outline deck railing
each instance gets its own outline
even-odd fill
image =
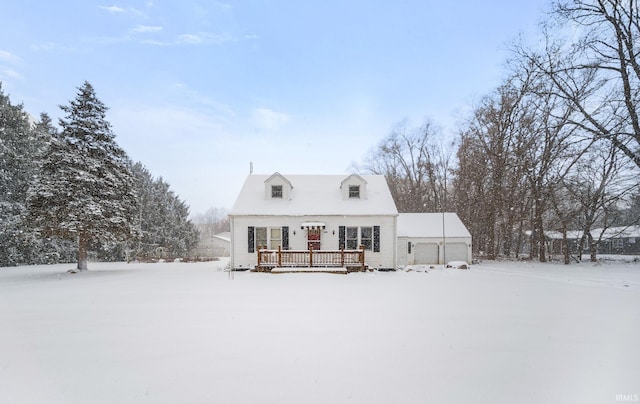
[[[280,246],[277,250],[262,248],[258,248],[256,270],[261,271],[270,271],[274,268],[301,268],[308,267],[345,268],[349,271],[363,271],[366,269],[365,262],[365,251],[363,246],[357,250],[283,250]]]

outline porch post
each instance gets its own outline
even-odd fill
[[[281,245],[278,246],[277,259],[277,265],[278,267],[282,267],[282,252]]]
[[[261,269],[261,253],[259,248],[258,247],[257,254],[257,268],[259,272]]]

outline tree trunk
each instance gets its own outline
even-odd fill
[[[495,260],[497,255],[496,252],[496,239],[495,234],[496,230],[495,219],[495,212],[492,210],[490,210],[486,223],[487,223],[487,235],[486,252],[488,260]]]
[[[582,260],[582,256],[584,252],[584,247],[586,240],[586,233],[583,232],[583,234],[580,239],[578,243],[577,249],[577,253],[578,259],[581,263]]]
[[[562,246],[562,250],[564,258],[564,264],[569,266],[570,262],[570,256],[569,243],[567,237],[567,225],[564,221],[563,223],[562,232],[563,233]]]
[[[590,233],[588,236],[590,255],[590,261],[593,262],[597,262],[597,246]]]
[[[78,236],[78,262],[77,269],[81,271],[87,270],[88,243],[88,239],[85,233],[80,233]]]
[[[539,199],[536,202],[534,214],[534,234],[535,236],[534,241],[535,249],[539,262],[547,262],[546,252],[545,245],[545,239],[543,221],[542,215],[543,210],[541,206]]]

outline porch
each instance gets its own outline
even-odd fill
[[[257,264],[254,271],[263,272],[281,273],[286,272],[326,272],[337,273],[362,272],[366,270],[365,259],[365,250],[363,245],[359,250],[347,250],[343,249],[337,250],[284,250],[280,247],[276,250],[263,248],[259,248],[257,252]]]

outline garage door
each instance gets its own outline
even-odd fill
[[[467,251],[467,247],[466,243],[447,243],[445,248],[446,262],[455,261],[463,261],[468,262]]]
[[[434,243],[419,243],[414,245],[414,254],[415,260],[414,264],[438,264],[438,245]]]

